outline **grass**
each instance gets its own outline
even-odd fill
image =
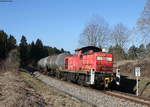
[[[25,81],[25,83],[26,81],[28,85],[34,89],[36,89],[36,91],[40,91],[38,92],[43,93],[49,91],[50,86],[47,85],[41,81],[35,78],[34,78],[29,74],[25,72],[20,72],[21,75]]]
[[[25,72],[20,72],[20,74],[23,79],[29,86],[30,87],[34,89],[35,91],[41,95],[47,104],[55,107],[65,107],[63,106],[68,107],[93,107],[95,106],[86,103],[70,96],[65,94],[65,93],[59,91],[53,87],[50,86],[37,79],[33,77],[29,74]]]

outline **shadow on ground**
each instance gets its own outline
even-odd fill
[[[136,85],[136,80],[134,79],[130,79],[126,76],[123,76],[122,74],[120,81],[120,86],[115,86],[114,85],[113,90],[115,90],[127,93],[135,94],[136,92],[136,90],[134,89]]]
[[[26,70],[28,72],[32,74],[33,74],[33,73],[38,71],[38,69],[28,66],[24,66],[26,67],[20,67]]]

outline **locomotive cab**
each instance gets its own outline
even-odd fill
[[[89,46],[81,48],[75,50],[75,51],[77,54],[80,53],[85,55],[97,52],[102,52],[102,49],[99,48],[94,46]]]
[[[91,70],[89,69],[94,69],[95,72],[112,72],[113,70],[113,57],[111,53],[102,52],[102,49],[101,49],[97,47],[92,46],[89,46],[85,47],[78,49],[75,50],[80,61],[82,65],[82,70],[87,70],[87,72]]]

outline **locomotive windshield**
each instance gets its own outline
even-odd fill
[[[94,52],[99,52],[103,51],[99,48],[94,46],[89,46],[85,47],[78,49],[74,50],[76,51],[80,51],[84,54],[86,54],[91,50]]]

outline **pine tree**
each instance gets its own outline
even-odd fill
[[[44,57],[43,54],[43,44],[41,40],[39,39],[37,39],[35,45],[36,49],[35,47],[35,51],[36,55],[35,54],[36,58],[35,60],[37,61],[42,58]]]
[[[22,36],[19,46],[20,48],[20,53],[21,65],[23,65],[23,66],[28,64],[29,52],[28,48],[28,44],[25,36]]]
[[[61,48],[61,53],[64,53],[65,52],[63,48]]]
[[[16,38],[15,40],[14,36],[10,35],[10,37],[8,39],[8,49],[10,50],[16,47]]]
[[[147,57],[150,57],[150,44],[149,42],[146,46],[146,53]]]
[[[12,35],[8,36],[4,31],[0,31],[0,50],[1,48],[0,53],[0,60],[3,59],[5,59],[10,51],[15,48],[16,48],[16,40]]]
[[[124,50],[121,46],[117,45],[113,47],[112,46],[109,48],[109,52],[113,53],[115,61],[123,60],[127,58],[127,56]]]
[[[138,58],[140,58],[138,59],[145,58],[146,54],[146,50],[144,44],[141,44],[138,49]]]
[[[137,53],[138,49],[138,48],[134,46],[136,45],[133,45],[129,48],[128,53],[128,59],[132,59],[133,60],[138,58],[138,51]]]
[[[33,40],[30,46],[30,50],[29,53],[30,61],[31,59],[34,64],[36,58],[36,54],[35,51],[36,53],[36,48],[34,43]]]
[[[7,54],[7,46],[6,48],[7,44],[7,40],[8,36],[4,31],[0,31],[0,50],[1,48],[0,57],[1,59],[5,58]]]

